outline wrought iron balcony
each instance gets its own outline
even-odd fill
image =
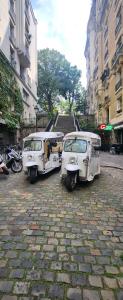
[[[13,35],[10,31],[10,37],[9,38],[14,47],[16,47],[16,39],[14,35],[14,33]]]
[[[20,76],[23,82],[24,81],[25,83],[26,80],[25,75],[22,73],[20,73]]]
[[[108,68],[104,70],[100,79],[102,80],[102,82],[106,80],[106,78],[107,80],[110,74],[110,69]]]
[[[100,16],[100,25],[104,16],[105,16],[105,12],[109,3],[109,0],[103,0],[101,13]]]
[[[28,24],[30,24],[30,19],[29,10],[26,6],[25,10],[25,14]]]
[[[26,31],[25,33],[26,39],[29,45],[31,43],[31,39],[32,35]]]
[[[120,19],[115,29],[115,38],[120,31],[122,27],[122,24],[121,19]]]
[[[10,8],[9,13],[14,23],[16,23],[16,15],[13,8],[10,6]]]
[[[112,62],[112,68],[115,67],[116,64],[119,63],[117,64],[123,63],[123,43],[116,51],[113,57]],[[119,60],[120,58],[120,62]]]
[[[16,63],[15,59],[11,58],[10,57],[11,61],[11,64],[14,69],[16,68]]]
[[[123,79],[120,79],[115,86],[115,92],[116,92],[121,88],[123,83],[122,80]]]

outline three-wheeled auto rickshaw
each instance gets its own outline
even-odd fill
[[[100,165],[99,152],[101,145],[101,140],[99,136],[99,135],[89,132],[80,131],[78,132],[72,132],[66,135],[65,135],[64,139],[62,156],[62,160],[61,177],[63,180],[68,190],[72,191],[75,188],[77,181],[91,181],[93,180],[95,176],[100,174]]]
[[[31,134],[23,140],[23,150],[22,154],[23,164],[23,168],[24,172],[28,175],[29,178],[31,183],[34,183],[38,175],[43,174],[45,174],[56,168],[59,168],[61,165],[62,142],[64,135],[64,134],[60,132],[37,132]]]

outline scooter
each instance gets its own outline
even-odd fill
[[[0,156],[0,173],[7,175],[9,175],[9,173],[8,169],[3,161],[3,159],[1,155]]]
[[[11,168],[11,169],[14,173],[18,173],[22,171],[22,158],[21,154],[18,154],[15,150],[10,147],[8,147],[5,152],[7,156],[7,158],[6,165],[8,169]]]

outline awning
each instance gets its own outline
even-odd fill
[[[116,126],[115,125],[114,130],[122,129],[123,128],[123,124],[120,125]]]

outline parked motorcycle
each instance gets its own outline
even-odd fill
[[[13,148],[9,147],[8,147],[5,152],[7,156],[6,165],[8,169],[12,168],[11,169],[14,173],[18,173],[22,171],[22,155],[14,150]]]
[[[5,164],[1,155],[0,156],[0,173],[7,175],[9,175],[9,173],[8,169]]]

